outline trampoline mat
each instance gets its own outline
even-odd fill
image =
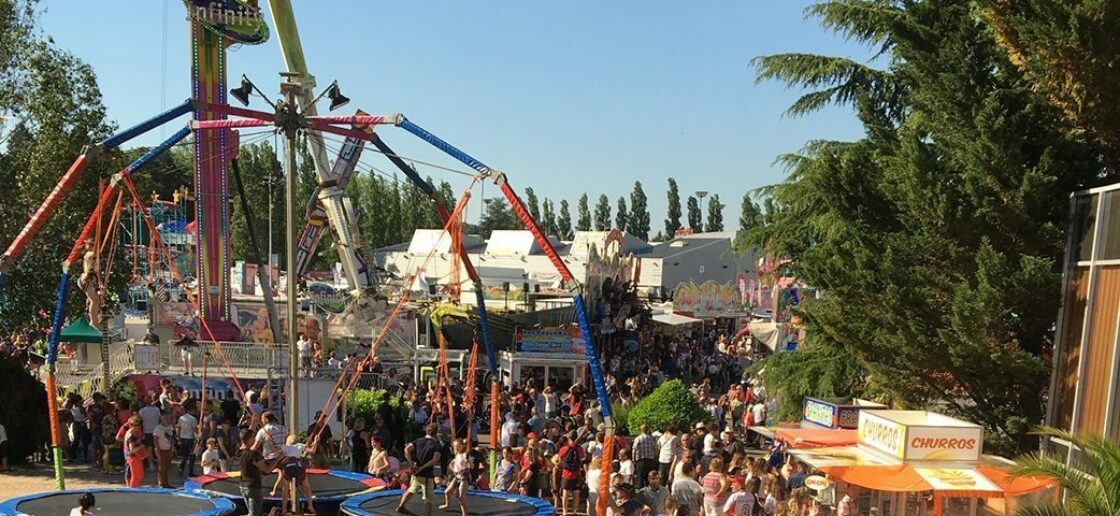
[[[468,494],[466,500],[466,507],[469,514],[485,516],[532,516],[538,514],[539,508],[522,501],[504,498]],[[360,509],[371,514],[386,515],[398,515],[396,508],[401,496],[385,496],[371,499],[360,505]],[[441,490],[433,499],[432,515],[461,515],[456,499],[452,497],[452,504],[445,510],[440,510],[439,506],[445,501]],[[405,507],[413,515],[424,515],[424,505],[419,495],[414,495]]]
[[[130,514],[150,514],[183,515],[215,510],[215,504],[208,500],[163,493],[109,492],[93,492],[96,502],[92,512],[109,515]],[[17,509],[21,512],[34,515],[66,515],[77,506],[81,493],[54,495],[18,503]]]
[[[371,487],[359,481],[326,474],[307,474],[315,500],[335,498],[340,499],[369,490]],[[241,498],[239,478],[224,478],[209,482],[202,486],[206,490],[237,498]],[[276,472],[262,476],[262,489],[265,500],[280,500],[280,492],[274,497],[268,495],[277,480]]]

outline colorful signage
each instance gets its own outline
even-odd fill
[[[917,473],[932,486],[934,491],[978,491],[1001,492],[1001,489],[975,470],[971,469],[913,468]]]
[[[838,409],[837,405],[810,398],[805,398],[803,404],[803,416],[804,420],[818,425],[835,429]]]
[[[871,412],[860,412],[858,430],[858,443],[872,448],[901,459],[905,458],[906,447],[907,427],[899,423],[886,419]]]
[[[742,312],[738,288],[736,284],[730,282],[721,284],[713,281],[708,281],[698,285],[691,281],[679,284],[673,292],[674,311],[691,312],[698,317],[728,315]]]
[[[233,42],[248,44],[259,44],[268,40],[269,32],[260,8],[256,6],[256,2],[250,2],[243,0],[184,0],[188,15],[188,19],[198,22],[208,30],[225,37]]]
[[[976,461],[980,459],[983,441],[982,428],[978,427],[911,426],[909,430],[906,443],[906,460],[933,460]]]
[[[983,444],[983,431],[981,427],[941,415],[916,411],[860,411],[859,416],[858,443],[905,461],[963,461],[974,462],[980,460]]]
[[[519,329],[515,337],[515,349],[519,352],[552,353],[585,354],[585,344],[581,332],[578,328],[552,328],[554,329],[530,330]]]

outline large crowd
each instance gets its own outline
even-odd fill
[[[747,428],[767,422],[766,396],[760,384],[746,371],[761,350],[748,337],[732,342],[731,327],[711,326],[689,331],[614,331],[599,335],[604,379],[613,406],[633,406],[668,379],[681,379],[710,416],[709,423],[681,429],[675,426],[630,428],[632,437],[615,436],[613,460],[602,460],[607,428],[594,391],[580,381],[568,387],[530,377],[500,391],[497,463],[491,468],[488,461],[489,442],[479,442],[480,430],[489,427],[489,396],[467,395],[459,381],[450,380],[451,410],[445,393],[403,378],[397,389],[410,408],[406,419],[386,411],[367,420],[348,418],[345,433],[337,442],[325,418],[317,415],[303,443],[285,441],[286,431],[267,408],[268,395],[251,391],[242,396],[229,391],[221,403],[201,403],[165,379],[158,394],[141,395],[138,400],[110,399],[96,392],[88,400],[71,393],[61,410],[68,459],[112,470],[115,454],[123,455],[127,486],[143,485],[146,472],[155,473],[154,485],[170,487],[174,471],[181,480],[201,472],[240,470],[243,494],[255,510],[263,488],[286,493],[287,485],[261,486],[262,473],[286,468],[298,481],[301,467],[326,467],[343,460],[349,469],[374,475],[389,485],[467,514],[470,510],[467,488],[501,491],[550,500],[561,514],[592,514],[603,497],[610,513],[626,515],[808,515],[851,514],[849,497],[824,504],[803,485],[807,473],[780,448],[762,449]],[[436,487],[446,488],[443,500],[433,500]],[[601,492],[604,475],[610,488]]]

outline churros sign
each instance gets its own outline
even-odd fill
[[[906,426],[874,415],[870,412],[861,412],[859,417],[858,440],[860,444],[865,445],[901,459],[905,459],[907,430]]]

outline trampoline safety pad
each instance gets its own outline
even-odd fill
[[[332,503],[337,504],[349,497],[383,487],[383,481],[364,474],[335,470],[307,469],[308,479],[316,502]],[[241,500],[239,472],[231,472],[193,477],[186,482],[185,489],[205,492],[235,500]],[[261,476],[265,501],[276,501],[280,499],[279,494],[274,497],[268,494],[277,479],[276,473]]]
[[[115,515],[122,514],[151,514],[170,515],[215,516],[234,513],[236,507],[231,501],[221,498],[212,498],[203,494],[185,492],[171,489],[149,488],[130,489],[126,488],[97,488],[91,489],[59,491],[39,493],[11,499],[0,503],[0,514],[6,515],[17,514],[40,515],[65,515],[78,506],[79,497],[85,493],[92,493],[95,498],[95,505],[92,510],[95,514]]]
[[[467,491],[466,506],[469,514],[484,516],[551,516],[555,514],[553,506],[544,500],[502,492],[478,491]],[[342,504],[342,514],[354,516],[379,515],[399,515],[396,510],[403,491],[393,490],[361,495],[351,498]],[[457,502],[453,497],[447,511],[437,508],[444,503],[444,490],[436,490],[433,502],[432,515],[460,515]],[[425,514],[423,502],[419,495],[414,495],[405,507],[409,514],[419,516]]]

